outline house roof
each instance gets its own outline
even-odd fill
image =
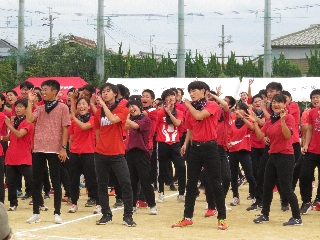
[[[271,44],[274,49],[274,47],[293,46],[314,46],[315,42],[320,43],[320,24],[311,24],[310,27],[303,30],[286,35],[283,36],[275,39],[271,41]]]
[[[15,44],[3,39],[0,39],[0,57],[5,57],[10,55],[9,51],[12,49],[17,49],[17,46],[16,48]]]
[[[76,36],[73,36],[73,34],[68,42],[72,42],[73,41],[85,46],[93,48],[97,46],[96,45],[95,41],[88,39]]]

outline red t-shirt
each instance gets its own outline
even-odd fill
[[[241,128],[238,129],[235,124],[235,122],[231,122],[233,123],[230,126],[230,141],[232,146],[231,147],[229,150],[229,152],[234,152],[238,151],[243,150],[251,151],[251,143],[250,136],[252,133],[252,129],[251,131],[245,123]]]
[[[151,129],[150,133],[148,146],[149,150],[152,150],[153,148],[153,137],[156,131],[157,124],[158,120],[158,110],[155,108],[150,108],[146,110],[145,110],[148,115],[148,116],[151,120]]]
[[[259,140],[256,135],[254,131],[251,134],[251,147],[254,148],[265,148],[265,144],[263,140],[264,139]],[[262,128],[259,125],[260,129]]]
[[[320,154],[320,108],[318,107],[310,110],[309,113],[308,124],[311,124],[312,126],[312,134],[310,143],[308,147],[308,152],[316,154]]]
[[[292,154],[294,153],[292,145],[292,135],[290,138],[286,139],[282,133],[281,120],[281,119],[272,124],[270,118],[269,118],[261,129],[261,130],[270,140],[270,149],[268,152],[269,154],[274,153],[288,154]],[[285,117],[285,121],[288,128],[291,132],[292,132],[295,125],[295,121],[292,115],[291,116],[290,114]]]
[[[99,138],[96,144],[95,151],[97,153],[109,156],[113,156],[123,154],[125,153],[125,146],[123,140],[123,132],[126,121],[129,111],[126,107],[118,105],[112,112],[115,116],[117,116],[122,120],[114,125],[109,121],[107,117],[101,118],[101,109],[98,109],[94,118],[94,127],[96,130],[100,130]]]
[[[174,144],[172,143],[180,142],[180,140],[178,132],[178,127],[177,127],[173,124],[167,124],[166,121],[166,113],[164,109],[164,108],[159,111],[158,112],[158,124],[156,129],[157,133],[156,141],[159,142],[164,142],[170,145]],[[183,123],[183,112],[177,109],[176,108],[177,115],[176,117],[179,121],[180,119]]]
[[[290,113],[294,118],[295,120],[295,127],[293,129],[292,142],[295,143],[300,142],[299,133],[300,115],[300,110],[298,104],[296,102],[292,102],[288,105],[290,109],[289,111]]]
[[[207,101],[206,105],[203,110],[207,110],[211,115],[208,117],[200,121],[197,121],[193,115],[192,115],[189,110],[186,115],[186,128],[192,130],[193,130],[192,140],[194,141],[201,142],[206,142],[214,140],[217,140],[217,133],[216,131],[218,119],[220,117],[219,112],[220,114],[220,109],[219,105],[215,102],[211,101]]]
[[[183,112],[183,121],[179,127],[178,128],[179,137],[182,137],[185,132],[187,131],[185,127],[185,119],[186,113],[188,110],[184,103],[176,102],[175,105],[176,109],[177,109]]]
[[[5,125],[6,127],[5,121],[4,123],[5,119],[5,114],[2,112],[0,112],[0,129],[4,128]],[[0,144],[0,156],[3,156],[4,154],[2,144]]]
[[[28,165],[32,165],[32,160],[31,147],[34,131],[34,124],[30,124],[25,121],[27,120],[23,120],[19,125],[17,130],[20,131],[21,129],[25,129],[27,130],[27,134],[21,138],[17,138],[11,131],[10,134],[10,143],[8,147],[8,149],[6,153],[5,162],[6,165],[21,165],[23,164]]]
[[[125,146],[126,147],[128,143],[129,139],[129,131],[127,130],[123,130],[123,139]],[[128,102],[128,100],[126,99],[121,99],[119,103],[119,106],[127,107],[126,106]]]
[[[311,109],[309,109],[307,110],[302,113],[301,120],[301,126],[307,126],[308,124],[309,114]]]
[[[220,109],[220,119],[223,121],[218,120],[217,125],[216,131],[217,133],[217,144],[223,147],[225,151],[226,149],[227,151],[228,141],[228,134],[230,123],[229,125],[230,117],[230,111],[227,111],[227,112],[222,109]]]
[[[69,135],[73,135],[73,139],[70,152],[73,153],[77,154],[88,153],[94,153],[95,139],[95,132],[93,127],[94,125],[94,116],[91,116],[88,122],[92,127],[92,128],[87,130],[83,130],[78,126],[74,120],[71,121],[71,125],[68,130]]]
[[[7,136],[8,134],[8,126],[7,128],[6,124],[3,124],[2,128],[0,130],[0,136]],[[10,119],[11,117],[11,112],[4,110],[1,112]]]

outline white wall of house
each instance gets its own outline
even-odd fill
[[[284,47],[280,48],[278,47],[272,49],[272,56],[276,58],[277,59],[279,58],[281,53],[285,56],[286,59],[305,59],[307,54],[308,57],[310,57],[310,51],[311,49],[314,53],[314,48],[306,47]],[[318,48],[319,49],[320,51],[320,48]]]

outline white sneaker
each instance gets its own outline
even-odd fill
[[[69,210],[68,212],[70,213],[74,213],[78,211],[78,209],[77,205],[73,204]]]
[[[18,206],[13,205],[15,206],[10,206],[8,209],[8,211],[16,211],[17,207]]]
[[[63,222],[63,221],[60,215],[59,214],[55,214],[54,217],[54,223],[58,224],[62,224]]]
[[[240,205],[240,199],[236,197],[234,197],[231,202],[230,205],[233,206]]]
[[[150,210],[150,215],[157,215],[158,213],[157,207],[155,206],[153,207],[151,207]]]
[[[226,205],[228,204],[225,204],[226,211],[231,211],[233,209],[231,208],[230,208]]]
[[[205,208],[206,211],[208,208],[208,203]]]
[[[95,209],[93,213],[96,214],[100,214],[101,212],[101,206],[100,205],[96,205]]]
[[[39,209],[42,211],[47,211],[50,209],[48,207],[43,204],[44,205],[39,206]]]
[[[133,211],[132,212],[133,214],[137,214],[137,208],[135,207],[133,207]]]
[[[162,192],[160,193],[159,193],[158,197],[157,202],[162,203],[164,202],[164,193]]]
[[[185,196],[183,195],[178,195],[177,199],[179,203],[180,202],[185,202]]]
[[[33,223],[37,223],[41,221],[40,216],[40,214],[33,214],[30,218],[26,220],[26,222],[32,224]]]

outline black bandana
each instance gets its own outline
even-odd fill
[[[90,112],[87,113],[83,115],[78,115],[78,119],[82,122],[84,123],[88,122],[91,116]]]
[[[118,106],[119,102],[117,101],[114,103],[110,104],[106,104],[108,108],[110,111],[111,112]],[[102,118],[106,117],[103,107],[101,107],[101,118]]]
[[[153,106],[151,105],[147,107],[143,107],[143,110],[147,110],[151,108],[153,108]]]
[[[45,110],[47,113],[48,114],[57,106],[59,102],[58,100],[53,100],[55,101],[44,101],[45,105]]]
[[[194,101],[191,103],[192,105],[195,109],[200,111],[203,110],[206,105],[207,102],[205,98],[201,98],[203,99],[200,99],[196,101]]]
[[[236,118],[235,123],[235,127],[236,125],[237,129],[239,129],[245,124],[243,120],[239,118]]]
[[[264,115],[262,110],[255,110],[253,111],[259,119],[262,119]]]
[[[224,120],[224,110],[222,109],[220,109],[220,119],[219,117],[218,122],[223,122]]]
[[[142,114],[140,114],[136,116],[131,116],[130,114],[130,120],[133,121],[140,120],[145,116]]]
[[[272,112],[271,117],[270,115],[271,122],[272,124],[276,122],[276,121],[280,119],[280,114],[279,114]]]
[[[170,124],[174,124],[173,123],[168,113],[166,111],[166,123],[170,125]],[[171,113],[176,119],[177,115],[176,108],[174,107],[172,112]]]
[[[15,129],[19,129],[18,128],[21,122],[25,119],[26,119],[26,118],[25,114],[24,116],[16,116],[14,119],[14,124],[13,125]]]

